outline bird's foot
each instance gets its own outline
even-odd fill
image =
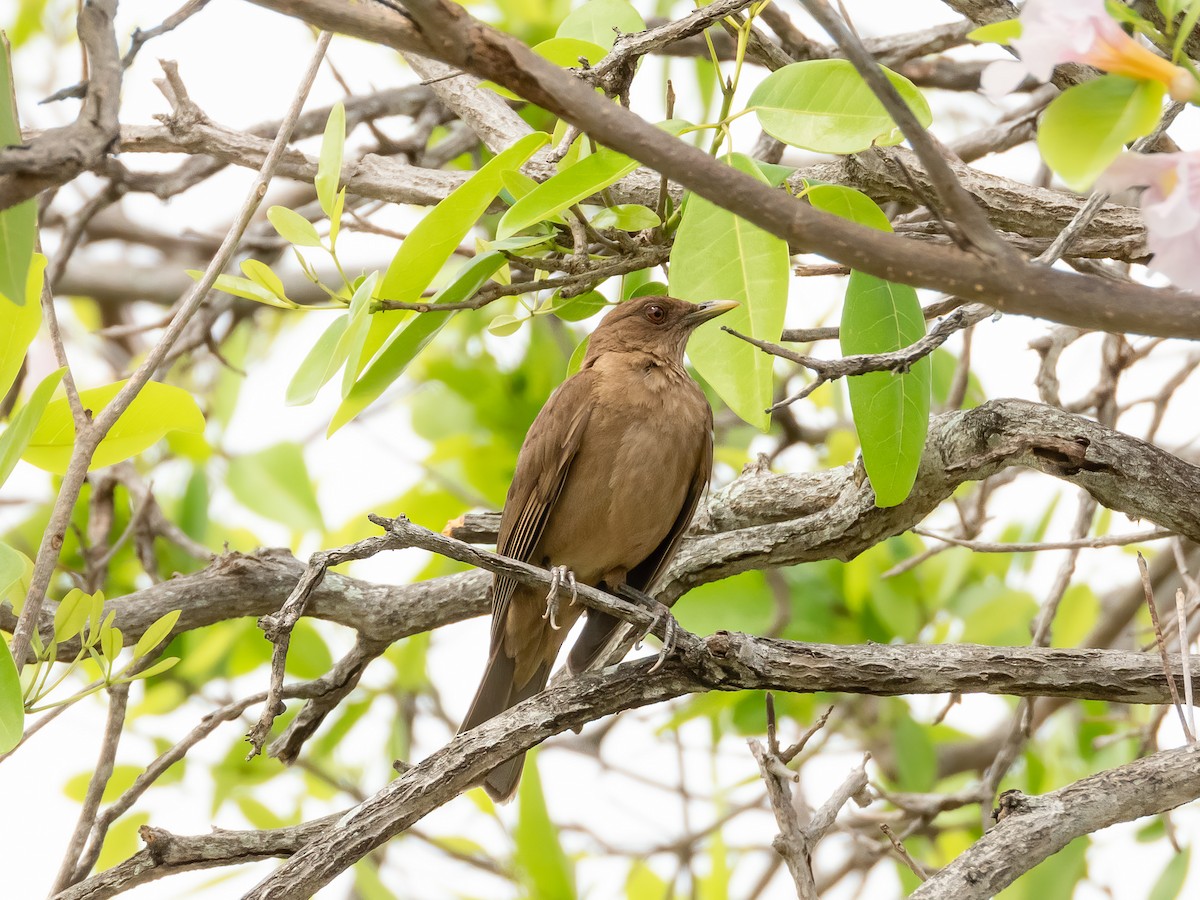
[[[543,620],[549,619],[550,627],[554,630],[559,630],[560,626],[557,621],[557,615],[560,603],[559,596],[560,588],[564,585],[569,586],[571,603],[576,604],[578,597],[577,583],[573,572],[565,566],[557,566],[550,569],[551,577],[550,587],[546,599],[546,610],[542,617]]]
[[[652,673],[658,671],[675,648],[679,626],[670,609],[650,595],[626,585],[622,585],[616,590],[619,595],[644,607],[654,616],[653,620],[643,636],[655,632],[661,623],[663,627],[663,642],[655,663],[648,672]],[[642,638],[635,645],[635,649],[641,649]]]

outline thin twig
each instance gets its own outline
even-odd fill
[[[1150,615],[1156,641],[1173,705],[1178,715],[1184,733],[1189,743],[1195,742],[1195,734],[1191,730],[1189,721],[1183,710],[1174,678],[1171,672],[1170,662],[1155,602],[1153,586],[1150,580],[1148,568],[1144,558],[1140,552],[1137,555],[1137,563],[1142,582],[1145,599]]]

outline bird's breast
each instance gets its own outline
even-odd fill
[[[640,378],[598,379],[588,426],[539,548],[552,565],[568,565],[580,580],[594,584],[609,571],[636,567],[662,543],[681,511],[710,437],[710,412],[702,391],[684,372],[647,371]]]

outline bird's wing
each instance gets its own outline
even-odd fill
[[[711,478],[713,451],[712,414],[706,403],[705,407],[708,412],[704,443],[685,498],[678,515],[665,538],[645,560],[627,574],[626,583],[629,587],[648,593],[674,557],[681,541],[709,484]]]
[[[566,381],[553,393],[531,426],[519,454],[515,474],[506,499],[497,541],[497,553],[527,562],[538,543],[579,448],[592,410],[591,391],[594,374],[585,369]],[[508,576],[496,576],[492,593],[492,646],[497,648],[504,632],[505,613],[517,582]]]

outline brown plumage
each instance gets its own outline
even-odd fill
[[[727,300],[698,305],[667,297],[645,297],[619,304],[605,317],[592,336],[581,369],[553,393],[533,423],[522,446],[501,518],[497,552],[544,567],[566,567],[579,582],[614,592],[621,584],[647,592],[672,558],[710,478],[712,463],[712,414],[704,394],[683,367],[685,345],[695,327],[737,305]],[[460,730],[470,729],[542,690],[566,635],[584,609],[568,600],[559,605],[556,630],[546,615],[547,593],[499,576],[493,580],[491,649],[483,680]],[[593,611],[568,658],[568,669],[576,673],[590,666],[620,622]],[[508,800],[517,789],[524,754],[496,767],[483,784],[493,799]]]

